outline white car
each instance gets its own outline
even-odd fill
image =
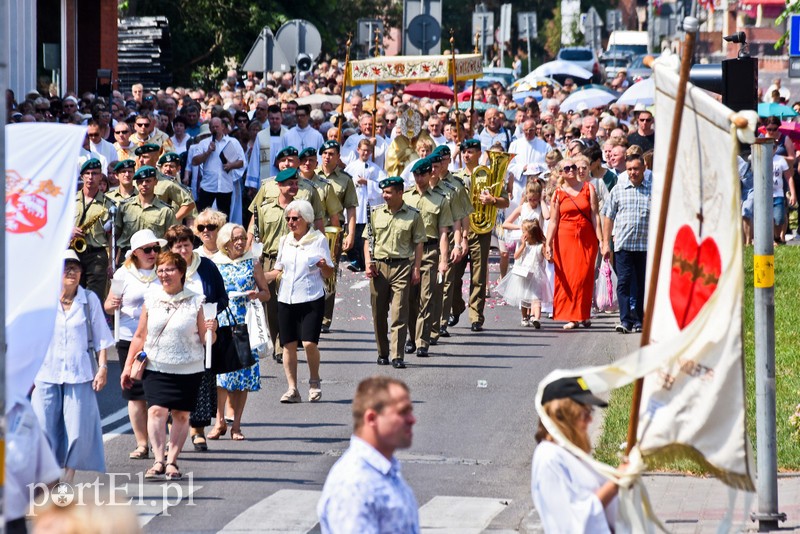
[[[601,84],[605,82],[606,76],[604,70],[601,66],[597,56],[593,49],[586,47],[565,47],[559,51],[556,59],[570,62],[580,66],[592,73],[592,82]]]

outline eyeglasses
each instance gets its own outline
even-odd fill
[[[138,123],[138,122],[134,124],[136,125],[134,126],[139,127],[149,127],[150,123]]]
[[[639,121],[640,122],[648,123],[653,121],[653,118],[640,118]]]
[[[544,136],[542,137],[547,138],[551,138],[555,136],[555,134],[553,133],[547,133],[542,135]]]
[[[564,138],[567,141],[573,140],[574,138],[574,136],[570,135],[565,135]]]
[[[64,273],[66,274],[70,274],[77,273],[81,271],[81,269],[79,266],[71,265],[69,266],[65,266],[64,269]]]
[[[115,135],[128,135],[130,134],[129,130],[124,130],[116,131],[116,130],[114,131]]]
[[[164,267],[166,268],[161,268],[156,271],[156,274],[159,276],[169,275],[175,273],[178,269],[175,267]]]
[[[208,224],[204,225],[202,224],[198,224],[196,229],[200,232],[203,232],[208,231],[210,232],[214,231],[218,229],[218,225],[214,224]]]
[[[153,245],[155,246],[146,247],[142,247],[141,249],[145,254],[149,254],[155,252],[155,253],[159,253],[161,249],[159,245]]]
[[[575,165],[567,165],[569,166],[565,166],[562,168],[562,172],[570,173],[571,172],[576,172],[577,170],[577,166]]]
[[[771,127],[773,128],[767,127],[766,130],[768,132],[776,132],[778,129],[778,127]]]
[[[231,239],[231,242],[244,242],[246,241],[246,237],[244,236],[240,236],[236,237],[232,237]]]
[[[248,119],[244,118],[239,118],[241,119],[236,119],[235,123],[236,122],[239,123],[245,123],[245,125],[248,121]]]
[[[99,133],[91,133],[86,135],[90,138],[100,138],[101,136],[101,134]]]
[[[285,219],[288,222],[296,222],[300,220],[302,218],[298,216],[286,216]]]

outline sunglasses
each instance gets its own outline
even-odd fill
[[[197,230],[200,232],[210,231],[208,232],[214,231],[218,229],[218,225],[214,224],[208,224],[206,225],[200,224],[197,225]]]
[[[126,135],[130,133],[129,130],[125,130],[123,131],[115,131],[114,133],[117,135]]]
[[[146,247],[142,247],[141,249],[145,254],[149,254],[155,252],[155,253],[159,253],[161,249],[161,247],[157,245],[153,245],[155,246]]]
[[[564,166],[562,169],[563,172],[568,172],[566,173],[572,172],[576,172],[577,170],[577,166],[575,165],[567,165],[569,166]]]
[[[140,127],[149,127],[150,123],[149,122],[147,123],[135,123],[135,126]]]
[[[301,217],[297,216],[286,216],[285,219],[288,222],[295,222],[299,221]]]
[[[94,133],[92,134],[88,134],[86,135],[90,138],[99,138],[101,137],[100,133]]]
[[[651,118],[641,118],[640,117],[639,122],[643,122],[648,123],[646,122],[651,122],[654,120]]]

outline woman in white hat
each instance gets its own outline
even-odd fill
[[[116,345],[118,355],[127,355],[131,341],[138,325],[146,292],[161,285],[154,270],[156,259],[162,247],[166,246],[166,240],[157,238],[150,228],[136,232],[131,238],[131,251],[123,264],[114,274],[113,280],[122,282],[122,290],[118,295],[110,291],[103,308],[111,315],[116,309],[120,309],[119,340]],[[147,408],[141,381],[134,381],[132,389],[122,389],[123,398],[127,400],[129,417],[136,441],[136,448],[128,455],[132,459],[149,459],[147,425]]]
[[[68,249],[65,253],[60,304],[57,309],[54,332],[42,365],[35,378],[35,388],[32,394],[31,404],[59,465],[65,469],[63,481],[72,482],[76,470],[105,471],[104,450],[100,415],[96,394],[105,386],[107,379],[107,348],[113,345],[113,337],[106,323],[101,304],[95,293],[80,287],[82,268],[76,253]]]

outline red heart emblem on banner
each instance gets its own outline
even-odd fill
[[[681,330],[693,320],[717,288],[718,283],[721,272],[721,259],[716,242],[710,237],[705,238],[698,244],[694,231],[690,226],[684,225],[677,232],[673,248],[672,267],[670,286],[670,299],[674,315]]]

